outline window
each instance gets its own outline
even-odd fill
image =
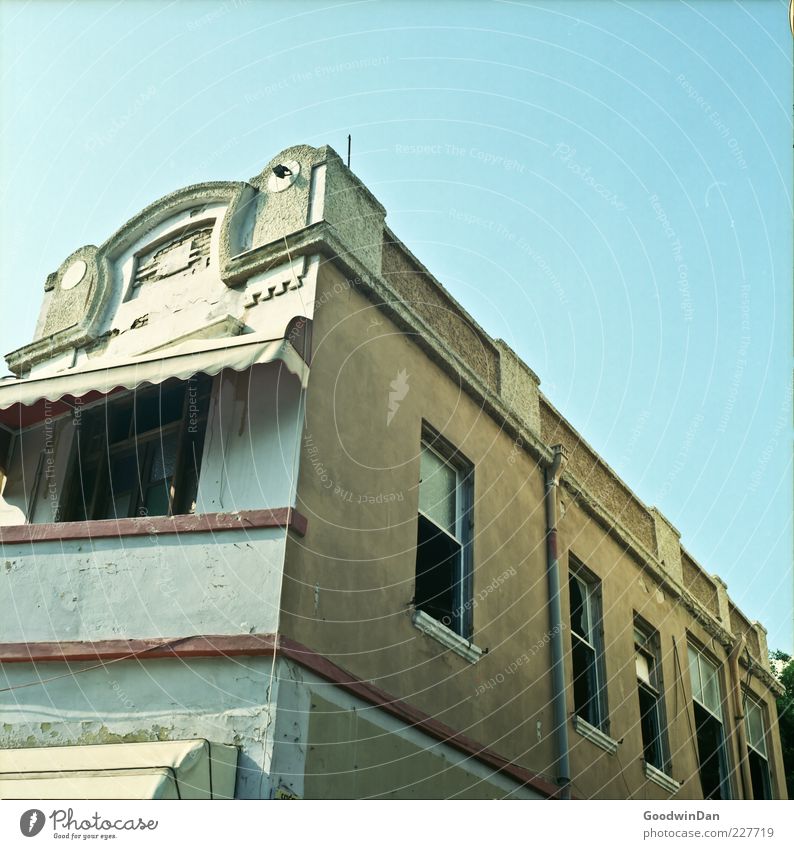
[[[745,713],[744,719],[748,748],[748,758],[754,799],[763,800],[772,798],[771,787],[771,779],[766,746],[765,722],[763,707],[749,696],[745,695],[744,709]]]
[[[194,511],[206,421],[210,380],[194,378],[186,383],[172,381],[121,397],[108,396],[102,404],[82,411],[76,429],[66,506],[62,519],[69,521],[190,513]]]
[[[647,763],[659,770],[668,773],[670,767],[667,743],[658,633],[635,617],[634,637],[635,647],[635,665],[639,700],[640,718],[644,758]]]
[[[727,756],[723,723],[722,700],[718,668],[700,651],[689,645],[688,649],[690,674],[694,703],[694,711],[700,779],[704,799],[730,799]]]
[[[415,597],[415,607],[437,620],[461,636],[468,638],[472,635],[471,612],[471,553],[472,467],[459,453],[435,433],[425,429],[421,447]]]
[[[600,582],[579,564],[572,563],[569,573],[569,587],[574,706],[575,714],[591,725],[606,732],[608,726],[604,685],[604,676],[600,606]]]

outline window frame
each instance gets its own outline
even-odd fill
[[[719,784],[721,801],[731,800],[733,796],[730,777],[731,773],[730,754],[723,709],[726,703],[723,677],[721,673],[721,664],[697,643],[687,641],[687,654],[690,684],[693,704],[694,732],[699,768],[698,772],[704,799],[714,798],[705,794],[702,775],[704,766],[701,758],[700,747],[698,738],[700,725],[698,726],[696,705],[720,724],[720,740],[716,753],[720,776]],[[718,713],[707,704],[703,696],[704,686],[701,663],[713,668],[720,708]],[[692,679],[692,664],[693,654],[698,658],[698,679],[700,698],[696,695],[694,683]]]
[[[603,589],[601,579],[573,555],[569,553],[568,576],[568,624],[569,622],[572,679],[573,715],[608,735],[610,726],[607,693],[607,679],[604,644],[603,611]],[[576,675],[575,662],[574,640],[592,653],[592,660],[589,665],[595,680],[595,694],[588,703],[594,705],[595,717],[587,715],[587,707],[577,707]],[[571,592],[572,580],[584,590],[583,600],[588,626],[588,634],[586,639],[573,628],[573,610]]]
[[[419,560],[418,531],[416,560],[414,570],[414,606],[416,610],[421,610],[440,624],[459,636],[470,641],[473,639],[473,556],[474,464],[456,447],[427,422],[423,420],[420,438],[420,464],[422,451],[427,450],[455,472],[455,536],[448,529],[440,525],[419,507],[420,500],[421,476],[417,487],[417,516],[429,523],[440,533],[452,540],[460,549],[453,582],[453,599],[452,616],[449,622],[442,621],[447,617],[439,619],[417,602],[417,584]]]
[[[774,798],[773,772],[768,750],[768,740],[769,724],[767,720],[766,705],[745,688],[742,692],[744,716],[742,720],[745,724],[745,733],[748,751],[747,756],[749,760],[751,753],[763,761],[764,771],[762,775],[762,781],[764,792],[764,799],[770,800]],[[758,711],[760,716],[764,751],[760,750],[751,740],[751,733],[748,706]],[[753,798],[758,799],[755,786],[752,786]],[[751,773],[753,764],[749,763]]]
[[[654,763],[646,758],[647,746],[644,735],[642,709],[642,703],[640,697],[640,728],[642,737],[643,757],[646,763],[669,776],[672,774],[672,762],[669,744],[668,727],[664,691],[664,681],[661,663],[661,642],[659,632],[643,619],[635,613],[633,623],[633,630],[635,654],[635,673],[639,698],[641,690],[647,693],[654,699],[654,709],[656,721],[656,738],[655,743],[658,748],[660,763]],[[648,683],[642,680],[636,670],[636,658],[639,653],[652,660]]]

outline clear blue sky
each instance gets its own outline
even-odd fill
[[[78,245],[100,243],[137,210],[176,187],[205,180],[250,178],[278,151],[292,143],[331,144],[343,155],[348,131],[353,135],[353,168],[383,202],[392,228],[491,334],[505,338],[541,376],[543,390],[647,504],[656,504],[682,532],[685,546],[708,571],[722,574],[741,609],[768,625],[770,646],[792,650],[792,274],[791,41],[785,1],[712,2],[346,2],[19,2],[0,2],[2,220],[0,254],[0,342],[4,353],[30,340],[45,278]]]

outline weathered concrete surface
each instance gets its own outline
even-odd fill
[[[242,532],[230,531],[217,534],[186,534],[163,537],[128,537],[118,541],[111,539],[28,544],[4,546],[0,563],[0,607],[4,612],[0,626],[0,642],[95,640],[122,638],[176,637],[197,634],[271,633],[278,630],[278,600],[286,533],[283,529],[260,529]]]
[[[0,695],[0,745],[6,748],[94,744],[206,738],[214,742],[236,745],[239,749],[236,798],[268,798],[271,794],[269,771],[273,750],[274,696],[270,698],[273,664],[270,658],[236,658],[232,659],[122,661],[103,664],[70,664],[67,675],[62,664],[0,664],[0,688],[15,688]]]
[[[440,338],[456,352],[492,391],[498,391],[499,355],[493,342],[481,332],[468,315],[464,314],[457,304],[432,276],[388,231],[383,246],[383,278],[400,299],[420,315]]]

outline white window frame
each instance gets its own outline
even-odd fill
[[[744,690],[743,695],[744,718],[747,747],[763,760],[765,764],[769,798],[773,798],[773,791],[772,770],[767,747],[768,727],[765,706],[748,692]],[[749,719],[749,709],[759,712],[761,724],[763,751],[751,741],[752,734]]]
[[[591,726],[608,734],[609,726],[603,632],[601,609],[602,587],[600,579],[592,573],[578,559],[569,558],[569,626],[572,619],[572,608],[570,596],[570,581],[575,580],[579,586],[582,595],[587,629],[587,637],[581,636],[570,627],[571,642],[572,686],[574,701],[574,715]],[[575,701],[575,685],[576,671],[573,667],[574,661],[573,657],[574,639],[592,653],[592,659],[595,693],[594,703],[597,715],[594,722],[589,718],[578,713]]]
[[[687,650],[693,701],[717,720],[720,724],[722,733],[720,749],[717,753],[721,776],[720,785],[723,800],[728,800],[732,798],[732,791],[730,781],[730,771],[729,754],[726,730],[722,709],[724,701],[722,681],[719,664],[708,657],[703,650],[696,645],[688,642]],[[715,707],[710,707],[703,696],[704,680],[702,669],[703,664],[713,669],[717,687],[717,695],[719,703]],[[692,666],[693,658],[697,658],[698,678],[698,686],[696,694],[695,683],[692,679]]]
[[[473,534],[473,464],[464,457],[459,450],[427,423],[423,423],[420,445],[420,451],[428,451],[455,473],[455,534],[440,525],[417,506],[418,514],[456,544],[460,550],[454,581],[453,596],[453,611],[458,614],[451,622],[437,621],[444,627],[470,643],[473,637],[473,588],[472,544]]]
[[[661,764],[645,763],[670,777],[672,769],[667,732],[667,725],[660,649],[658,632],[635,614],[634,622],[635,666],[637,656],[642,655],[650,660],[649,682],[643,680],[636,674],[638,689],[642,688],[655,699],[656,731],[658,747],[661,759]],[[643,738],[643,755],[644,757],[645,742]]]

